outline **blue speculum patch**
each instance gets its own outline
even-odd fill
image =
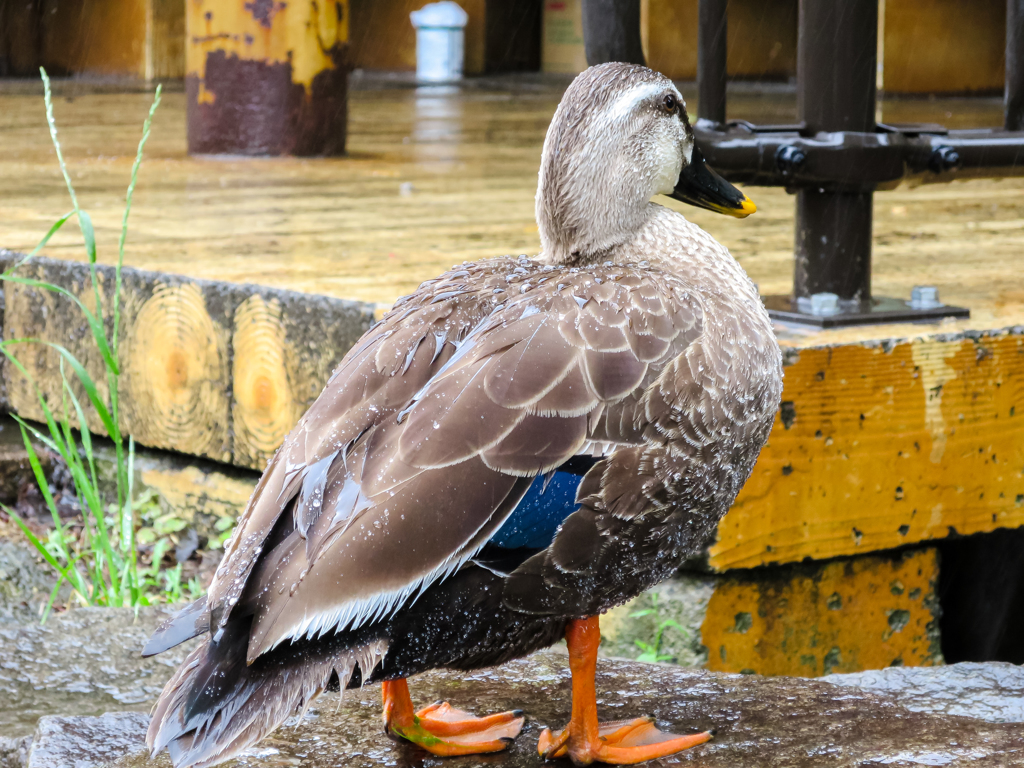
[[[510,549],[525,547],[537,549],[546,548],[551,542],[558,527],[577,507],[575,500],[577,489],[582,479],[581,475],[556,471],[545,487],[544,477],[537,477],[513,513],[490,540],[491,544]]]

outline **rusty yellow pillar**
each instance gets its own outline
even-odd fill
[[[349,0],[187,0],[187,68],[186,85],[189,152],[261,155],[336,155],[344,153],[347,116],[347,64]]]

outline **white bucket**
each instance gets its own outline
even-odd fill
[[[462,79],[463,72],[464,50],[464,29],[468,21],[468,14],[455,2],[446,0],[427,5],[409,15],[416,30],[417,79],[421,81],[444,82]]]

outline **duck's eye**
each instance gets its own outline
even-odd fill
[[[671,114],[676,112],[678,106],[678,102],[674,94],[666,94],[663,101],[664,109]]]

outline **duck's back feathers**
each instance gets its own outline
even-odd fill
[[[425,286],[399,305],[350,352],[324,393],[284,444],[251,503],[211,591],[211,607],[222,625],[236,604],[255,615],[248,650],[249,661],[286,640],[357,628],[387,618],[411,597],[452,573],[484,546],[516,506],[535,476],[559,467],[593,440],[642,441],[634,427],[637,396],[665,364],[698,338],[701,328],[700,309],[667,274],[618,266],[569,271],[508,259],[465,267]]]

